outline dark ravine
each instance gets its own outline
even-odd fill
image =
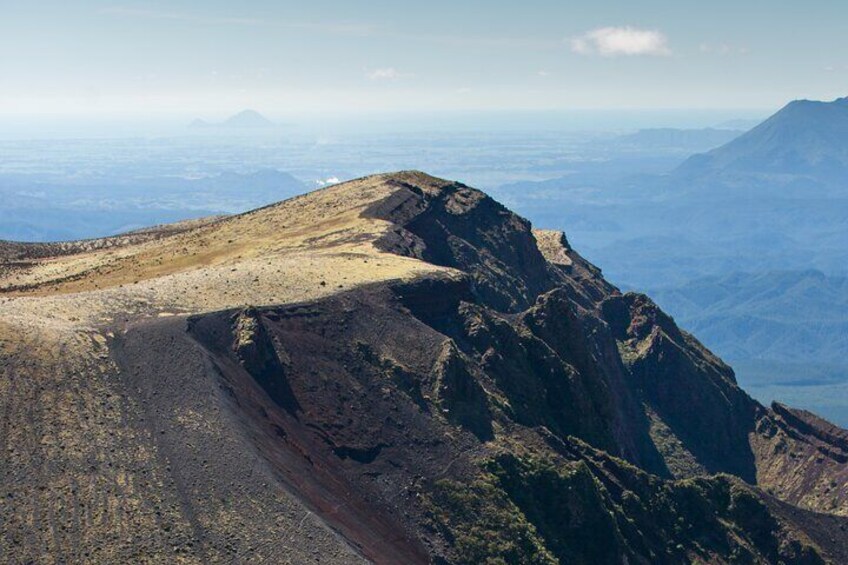
[[[114,338],[109,352],[120,370],[115,392],[128,400],[124,426],[152,435],[164,460],[151,463],[153,476],[166,468],[170,536],[160,543],[201,562],[291,562],[462,563],[848,563],[848,433],[807,413],[781,406],[763,407],[740,390],[731,370],[643,295],[618,292],[557,233],[538,231],[482,193],[460,184],[406,172],[390,179],[398,189],[364,212],[393,226],[377,244],[384,250],[454,269],[412,280],[375,283],[303,303],[253,307],[135,323]],[[291,536],[311,536],[316,555],[291,554]]]

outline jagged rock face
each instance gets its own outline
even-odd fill
[[[447,184],[434,193],[425,191],[407,182],[398,182],[398,190],[388,199],[369,209],[366,214],[392,222],[397,227],[378,243],[382,249],[395,253],[407,254],[438,265],[456,268],[469,274],[474,283],[474,290],[484,301],[503,311],[513,311],[528,307],[538,294],[552,287],[546,261],[537,247],[528,222],[514,214],[481,192],[457,183]]]
[[[533,334],[546,343],[560,360],[572,367],[575,375],[573,381],[578,389],[575,396],[581,401],[571,404],[576,422],[582,426],[605,426],[607,439],[603,442],[597,433],[571,433],[611,453],[637,463],[654,472],[661,473],[664,468],[648,436],[647,420],[642,415],[638,400],[627,380],[627,376],[618,354],[616,343],[607,325],[595,312],[581,307],[568,288],[564,287],[541,296],[534,307],[525,312],[521,318]],[[567,403],[560,411],[569,409]]]
[[[533,304],[520,313],[504,312],[500,295],[489,301],[477,275],[465,279],[437,278],[346,294],[344,298],[264,314],[273,342],[294,353],[288,372],[311,434],[318,434],[308,451],[324,448],[326,458],[336,457],[338,470],[401,529],[395,536],[421,540],[428,554],[454,562],[478,562],[512,548],[511,560],[534,562],[684,562],[695,560],[820,563],[823,549],[783,523],[782,509],[739,481],[703,478],[694,483],[666,483],[643,472],[662,477],[692,477],[721,471],[755,483],[757,460],[747,437],[767,413],[737,388],[732,371],[681,330],[643,295],[620,295],[574,252],[561,247],[541,279],[545,281]],[[702,419],[691,419],[693,402],[702,407]],[[603,452],[628,460],[643,471],[612,459]],[[487,536],[502,537],[502,543],[487,544]],[[484,521],[475,516],[481,513],[495,515]],[[284,428],[285,438],[299,434]],[[398,491],[408,503],[398,504]]]
[[[775,403],[771,410],[757,422],[757,433],[752,436],[752,446],[758,462],[757,483],[769,492],[783,499],[808,508],[845,515],[848,511],[848,498],[844,487],[848,482],[848,436],[845,431],[805,411],[797,410]]]
[[[486,393],[478,379],[473,376],[467,362],[451,340],[445,344],[432,372],[435,377],[434,397],[448,420],[469,430],[479,439],[484,441],[493,439],[491,416]]]
[[[634,294],[610,297],[602,303],[601,308],[618,341],[625,366],[644,403],[649,407],[649,418],[662,423],[665,432],[672,434],[672,441],[662,441],[657,430],[655,440],[676,476],[688,476],[696,472],[729,472],[753,483],[756,474],[754,458],[747,441],[757,416],[757,405],[738,388],[732,370],[702,347],[699,343],[679,329],[673,321],[645,296]],[[702,407],[694,419],[692,412],[693,398]]]
[[[58,353],[33,365],[28,343],[2,341],[2,391],[28,390],[26,397],[55,412],[83,374],[107,392],[105,408],[83,387],[79,413],[63,420],[88,446],[68,452],[37,446],[49,420],[34,416],[8,458],[0,461],[0,482],[16,502],[0,506],[0,550],[14,561],[34,560],[42,538],[56,560],[128,561],[144,555],[155,561],[217,562],[540,563],[848,563],[846,488],[847,433],[802,412],[778,406],[766,410],[737,387],[732,371],[642,295],[620,293],[570,247],[563,234],[531,231],[529,224],[474,189],[412,172],[357,181],[355,194],[338,187],[314,196],[332,203],[358,201],[359,209],[344,208],[342,221],[320,206],[322,238],[309,242],[328,254],[335,245],[349,246],[331,260],[337,269],[359,260],[374,269],[415,265],[414,277],[385,277],[350,290],[327,292],[323,273],[320,297],[252,307],[225,308],[109,326],[110,338],[97,341],[98,362],[86,366]],[[78,507],[62,537],[32,530],[29,516],[37,516],[32,475],[52,486],[60,475],[106,487],[122,528],[168,526],[164,533],[105,540],[102,552],[90,552],[101,522]],[[99,509],[97,499],[50,488],[51,497]],[[271,210],[240,221],[262,222],[273,231],[287,229]],[[24,413],[18,392],[4,412],[3,429]],[[39,396],[34,382],[42,374],[44,386],[62,393]],[[370,241],[385,252],[363,256],[362,240]],[[56,468],[38,468],[44,448]],[[203,237],[214,241],[214,224],[204,228]],[[298,210],[310,210],[311,201],[299,200]],[[363,204],[362,191],[379,195]],[[423,270],[421,260],[443,267]],[[98,432],[106,422],[115,435]]]
[[[251,307],[239,313],[235,320],[235,334],[232,346],[234,353],[241,364],[256,380],[274,402],[294,415],[299,409],[297,401],[292,392],[286,376],[286,367],[289,357],[269,335],[257,310]]]
[[[292,353],[287,375],[302,410],[292,419],[268,397],[252,409],[235,397],[266,438],[258,441],[270,461],[282,458],[277,452],[309,453],[312,479],[328,484],[319,474],[331,468],[336,483],[327,498],[345,500],[345,510],[329,516],[330,524],[358,542],[361,518],[345,515],[355,509],[387,517],[394,529],[383,534],[395,540],[419,540],[426,554],[457,563],[476,563],[500,555],[515,562],[610,563],[679,563],[695,561],[823,563],[823,549],[786,522],[786,511],[739,479],[706,477],[684,482],[664,481],[589,445],[597,440],[595,429],[581,430],[581,418],[560,420],[559,410],[578,405],[581,389],[566,394],[543,379],[566,376],[540,370],[551,350],[528,348],[517,334],[529,331],[518,320],[461,300],[471,293],[463,283],[445,279],[440,286],[431,280],[422,285],[381,286],[313,304],[262,311],[259,316],[267,333]],[[239,317],[217,315],[194,320],[191,333],[202,344],[212,343],[208,336],[232,336],[207,349],[233,391],[256,381],[247,370],[228,371],[229,340],[238,341]],[[449,312],[459,320],[442,320],[442,327],[469,328],[449,337],[415,317],[420,294],[440,296],[442,317]],[[502,348],[506,356],[490,363],[476,351]],[[301,477],[289,480],[306,494],[314,489]],[[589,420],[598,409],[587,399],[582,416]],[[444,407],[467,404],[459,415]],[[547,405],[559,393],[569,402]],[[350,492],[364,493],[364,499],[351,500]],[[615,439],[608,435],[603,439],[616,449]],[[573,368],[570,381],[581,378]]]

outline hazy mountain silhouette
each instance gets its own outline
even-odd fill
[[[683,327],[694,331],[718,354],[732,360],[742,386],[803,383],[803,398],[797,388],[759,389],[759,400],[784,398],[848,424],[848,405],[843,392],[828,388],[832,382],[846,383],[844,326],[837,317],[843,312],[848,245],[848,98],[832,102],[794,101],[758,126],[714,150],[690,158],[667,174],[616,173],[614,162],[603,164],[604,169],[541,182],[525,182],[502,186],[500,192],[511,197],[517,210],[538,223],[569,229],[569,235],[612,281],[625,287],[648,290]],[[647,144],[657,133],[637,136]]]
[[[674,288],[656,290],[653,294],[661,305],[676,313],[676,319],[689,330],[693,331],[709,346],[732,358],[765,358],[782,361],[807,362],[813,357],[821,364],[842,365],[848,355],[848,277],[828,276],[816,270],[757,273],[734,273],[696,279]]]
[[[276,124],[254,110],[246,109],[236,114],[225,120],[221,125],[225,127],[271,127]]]
[[[189,128],[217,128],[240,129],[268,128],[277,126],[275,123],[256,111],[251,109],[246,109],[233,115],[221,122],[211,122],[200,119],[196,119],[189,124]]]
[[[744,131],[729,128],[680,129],[676,128],[652,128],[650,129],[642,129],[636,132],[619,137],[616,141],[619,146],[630,147],[637,150],[675,150],[681,153],[703,152],[724,145],[739,136]]]
[[[749,119],[744,118],[740,119],[733,119],[724,121],[714,126],[715,129],[748,131],[759,125],[763,121],[760,119]]]
[[[693,156],[677,169],[676,174],[692,177],[723,177],[740,174],[803,176],[822,183],[845,182],[848,178],[848,97],[829,102],[802,100],[792,102],[758,126],[729,143],[707,153]]]

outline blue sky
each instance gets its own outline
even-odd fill
[[[272,115],[483,109],[776,108],[793,98],[831,99],[848,94],[848,2],[832,0],[808,0],[804,2],[653,0],[634,2],[505,1],[474,2],[431,0],[427,2],[289,1],[53,2],[3,0],[0,28],[0,115],[179,114],[217,116],[250,106]]]

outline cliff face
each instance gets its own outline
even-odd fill
[[[457,183],[446,183],[442,186],[422,188],[401,177],[389,181],[396,189],[391,196],[366,210],[365,215],[390,222],[394,227],[376,243],[379,248],[392,253],[411,256],[433,264],[459,269],[470,277],[476,293],[495,308],[510,312],[527,308],[541,292],[552,288],[553,281],[548,275],[546,261],[537,246],[528,222],[514,214],[481,192]]]
[[[689,562],[816,563],[848,561],[847,433],[802,411],[758,405],[737,386],[732,371],[643,295],[619,293],[556,232],[532,231],[529,224],[475,189],[416,173],[372,177],[313,197],[329,199],[320,222],[296,228],[274,208],[243,220],[310,236],[304,248],[334,255],[297,256],[324,266],[314,284],[317,295],[298,300],[257,300],[252,307],[195,307],[178,316],[144,316],[109,326],[107,339],[100,340],[100,372],[74,368],[107,388],[120,406],[122,428],[96,445],[56,456],[78,477],[95,477],[105,485],[119,484],[111,469],[119,467],[132,488],[114,489],[125,530],[136,498],[168,501],[136,512],[170,528],[163,538],[107,542],[108,556],[150,555],[205,562],[232,559],[350,562],[359,559],[383,563],[476,563],[494,560],[511,563],[684,563]],[[3,549],[25,561],[52,524],[37,532],[28,525],[37,507],[26,500],[38,487],[25,470],[46,468],[32,457],[42,449],[29,439],[16,442],[17,463],[3,462],[2,483],[18,502],[3,507]],[[50,554],[68,555],[66,547],[88,547],[92,531],[109,531],[86,510],[65,530],[68,541],[50,546]],[[401,264],[405,275],[360,282],[351,288],[331,278],[354,261],[380,272]],[[21,376],[26,351],[3,354],[5,390],[25,390],[41,372]],[[97,423],[70,422],[84,436],[99,437],[103,409],[79,407]],[[34,418],[32,438],[43,432],[47,418]],[[257,264],[281,265],[281,259],[267,252]],[[224,271],[223,280],[248,267],[238,262]],[[7,426],[22,414],[18,404],[4,419]],[[96,497],[79,496],[86,508],[99,508]],[[297,272],[289,280],[276,274],[277,284],[293,286]],[[257,288],[264,288],[263,272],[254,267]],[[116,445],[128,461],[111,462]],[[357,202],[351,213],[337,202]]]

